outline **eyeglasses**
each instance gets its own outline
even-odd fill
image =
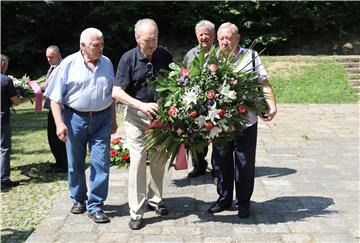
[[[156,78],[155,77],[153,70],[153,66],[151,62],[148,62],[146,65],[147,71],[146,69],[145,77],[147,80],[152,81]]]

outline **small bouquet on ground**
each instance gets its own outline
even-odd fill
[[[125,147],[125,139],[121,137],[117,137],[111,140],[110,149],[110,165],[116,165],[119,167],[123,167],[128,168],[130,161],[129,149]]]
[[[203,50],[194,60],[190,67],[181,67],[174,62],[169,65],[171,70],[168,76],[157,78],[154,82],[157,94],[157,102],[160,108],[159,114],[146,130],[147,142],[147,149],[154,150],[153,159],[158,159],[162,158],[164,163],[169,160],[173,161],[181,144],[184,144],[187,151],[194,159],[199,152],[212,141],[222,145],[237,136],[242,134],[248,122],[248,113],[252,112],[257,115],[266,114],[267,107],[261,102],[264,98],[264,94],[259,90],[262,85],[258,83],[258,77],[255,71],[245,69],[244,58],[250,53],[245,53],[237,62],[232,63],[233,56],[223,55],[219,49],[213,48],[206,59]]]

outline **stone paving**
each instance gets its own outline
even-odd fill
[[[249,219],[239,219],[235,208],[213,215],[207,214],[207,209],[217,198],[216,188],[209,173],[196,179],[186,179],[187,171],[176,171],[172,169],[167,172],[164,181],[164,201],[170,212],[168,216],[161,217],[152,212],[146,212],[144,216],[145,227],[137,231],[130,230],[128,226],[127,183],[128,174],[126,169],[111,168],[109,196],[104,209],[111,218],[110,224],[98,225],[91,221],[86,215],[73,215],[69,213],[71,203],[68,193],[59,194],[50,215],[41,223],[26,242],[201,242],[360,242],[359,223],[359,104],[339,105],[280,105],[277,117],[271,123],[259,122],[259,130],[255,189],[252,199],[251,215]]]

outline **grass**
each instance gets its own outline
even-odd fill
[[[269,71],[271,83],[275,91],[278,103],[338,103],[355,103],[359,100],[354,89],[352,87],[348,82],[346,72],[342,65],[329,58],[299,57],[268,57],[264,59],[264,65]]]
[[[49,174],[45,172],[54,161],[48,145],[46,132],[47,122],[47,112],[34,113],[34,106],[28,102],[16,107],[17,114],[12,113],[12,135],[13,149],[11,159],[11,178],[22,183],[17,187],[1,191],[1,232],[2,242],[24,242],[40,222],[46,217],[55,201],[55,197],[58,192],[68,191],[66,174]],[[294,57],[262,57],[264,64],[271,76],[271,82],[275,90],[279,103],[355,103],[359,101],[351,87],[347,82],[345,70],[342,66],[334,62],[332,58],[322,57]],[[117,113],[119,125],[122,120],[121,106]],[[310,139],[309,134],[305,133],[301,136],[306,140]]]

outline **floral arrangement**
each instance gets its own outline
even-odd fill
[[[14,83],[15,87],[19,93],[19,98],[23,100],[30,100],[32,104],[33,103],[35,95],[35,94],[32,88],[28,84],[30,80],[29,75],[28,77],[26,73],[21,79]]]
[[[117,137],[111,140],[110,149],[110,164],[112,165],[116,165],[120,167],[124,167],[126,168],[129,166],[130,162],[130,160],[129,149],[125,147],[125,139],[121,137]]]
[[[169,159],[174,160],[180,144],[184,144],[187,151],[193,157],[212,141],[221,145],[242,133],[246,127],[249,111],[258,115],[265,114],[267,107],[263,104],[264,95],[260,90],[261,85],[257,82],[258,77],[255,71],[245,71],[244,58],[246,54],[235,63],[232,63],[233,56],[223,54],[219,49],[213,48],[206,58],[202,50],[189,67],[181,67],[174,62],[169,65],[171,71],[166,76],[157,78],[154,82],[157,93],[157,102],[160,108],[160,113],[148,128],[146,133],[148,149],[156,148],[155,159],[164,158],[165,162]]]

